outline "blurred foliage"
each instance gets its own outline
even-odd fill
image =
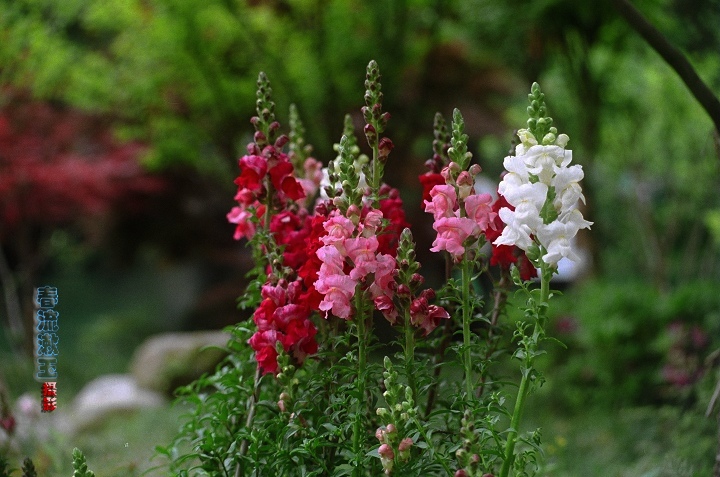
[[[715,281],[695,281],[684,284],[668,294],[662,294],[649,283],[638,281],[616,283],[592,280],[554,301],[554,334],[569,348],[552,350],[550,360],[546,363],[549,386],[559,408],[579,410],[587,406],[613,408],[624,406],[670,404],[694,405],[700,398],[695,385],[709,373],[703,360],[708,353],[720,345],[720,298]]]

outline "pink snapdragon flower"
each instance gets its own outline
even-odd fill
[[[435,185],[430,192],[431,201],[425,201],[425,211],[433,214],[435,220],[445,217],[453,217],[457,208],[457,194],[454,186],[446,184],[444,185]]]
[[[478,234],[487,229],[489,225],[493,221],[497,214],[492,209],[493,198],[490,194],[484,193],[482,194],[475,194],[467,196],[464,200],[464,205],[467,216],[477,224],[477,230],[473,233]]]
[[[330,311],[336,316],[345,319],[350,319],[352,310],[351,307],[351,300],[355,293],[356,282],[347,275],[334,274],[326,276],[318,279],[315,283],[315,287],[317,291],[324,295],[319,307],[323,311],[327,312]]]
[[[449,217],[443,217],[436,220],[432,227],[438,232],[438,234],[430,250],[434,252],[438,252],[442,250],[446,250],[456,259],[465,253],[463,242],[475,232],[477,226],[475,222],[469,218]]]
[[[344,262],[344,257],[335,245],[327,245],[319,248],[316,253],[317,257],[322,261],[318,275],[318,277],[338,274],[343,274]]]
[[[363,237],[368,237],[376,235],[377,231],[382,225],[383,214],[382,211],[376,209],[372,209],[368,211],[362,224],[361,233]]]
[[[256,228],[251,219],[254,215],[251,212],[244,208],[235,206],[231,210],[227,215],[228,222],[235,224],[237,224],[233,237],[236,240],[245,237],[249,239],[253,237],[256,232]]]
[[[238,164],[241,170],[241,173],[234,182],[240,188],[248,189],[252,191],[259,191],[262,186],[261,182],[267,171],[267,159],[261,156],[255,155],[247,155],[242,157],[238,160]]]
[[[355,230],[355,225],[348,218],[338,214],[336,214],[329,218],[329,219],[323,226],[328,233],[320,239],[326,245],[343,243],[345,239],[349,238]]]
[[[347,255],[352,261],[354,266],[350,273],[350,277],[354,280],[360,280],[370,273],[374,273],[377,267],[376,257],[376,253],[378,246],[378,242],[377,237],[373,236],[369,238],[361,237],[347,239],[343,242]]]

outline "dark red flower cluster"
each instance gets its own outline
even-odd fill
[[[449,319],[450,316],[446,310],[440,306],[428,304],[435,298],[435,291],[432,289],[425,289],[420,293],[418,297],[413,300],[410,306],[411,323],[423,329],[427,337],[439,324],[441,319]]]
[[[267,146],[261,151],[256,143],[249,143],[248,148],[248,154],[240,158],[238,162],[241,170],[240,176],[233,182],[239,187],[235,199],[239,205],[233,208],[227,215],[228,220],[237,225],[233,238],[238,239],[243,237],[250,238],[255,234],[254,216],[261,222],[265,212],[265,207],[261,202],[268,192],[268,188],[272,187],[275,191],[273,197],[282,204],[286,203],[288,199],[295,201],[305,198],[305,193],[301,183],[293,176],[294,168],[287,155],[280,150],[287,140],[286,136],[281,136],[275,144]]]
[[[484,232],[487,239],[492,245],[492,254],[490,260],[490,265],[497,266],[508,270],[511,264],[516,264],[519,268],[522,280],[529,280],[537,276],[537,271],[528,258],[523,250],[516,246],[502,245],[494,245],[493,242],[501,235],[506,224],[502,220],[499,215],[500,209],[506,207],[514,211],[514,208],[503,196],[498,193],[498,199],[492,204],[492,211],[496,213],[494,219]]]
[[[315,337],[317,330],[309,318],[312,311],[303,300],[301,294],[303,286],[301,281],[288,282],[282,279],[276,286],[268,284],[263,286],[261,292],[263,299],[253,316],[253,320],[257,326],[257,332],[250,338],[249,343],[255,351],[258,364],[264,374],[278,372],[277,353],[277,342],[281,343],[285,352],[290,354],[298,363],[302,363],[307,356],[317,352],[318,346]]]

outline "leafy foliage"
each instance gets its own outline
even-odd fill
[[[90,471],[86,463],[86,459],[82,451],[74,447],[72,456],[73,458],[73,477],[95,477],[94,472]]]

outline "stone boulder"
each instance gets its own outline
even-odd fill
[[[134,378],[127,374],[113,374],[98,377],[84,386],[75,398],[67,410],[60,403],[57,410],[51,414],[58,414],[57,427],[63,433],[73,434],[99,426],[110,417],[122,413],[132,412],[138,409],[160,407],[167,403],[167,399],[161,394],[139,387]]]
[[[188,384],[199,377],[204,373],[212,373],[217,365],[227,354],[225,348],[231,336],[229,333],[218,331],[199,331],[197,332],[176,332],[160,334],[151,337],[136,349],[130,364],[130,372],[140,386],[146,389],[169,395],[179,386]]]

